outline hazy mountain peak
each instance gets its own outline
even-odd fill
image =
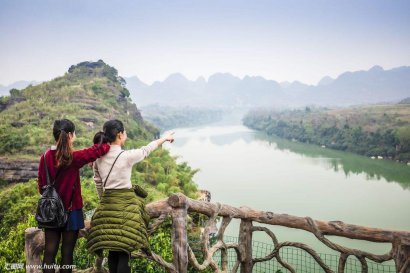
[[[164,81],[165,82],[178,82],[189,81],[183,74],[179,73],[172,73],[174,74],[170,74]]]
[[[259,76],[255,76],[245,75],[242,80],[247,79],[265,79],[263,77]]]
[[[262,82],[269,81],[264,78],[265,77],[259,76],[251,76],[247,75],[245,76],[244,76],[242,80],[246,81],[250,81],[248,80],[253,81]]]
[[[206,79],[202,76],[200,76],[194,81],[197,83],[206,83]]]
[[[229,81],[240,81],[240,78],[237,77],[229,73],[223,73],[219,72],[212,75],[208,78],[208,82],[212,82]]]
[[[306,84],[299,81],[294,81],[290,83],[285,87],[282,87],[289,90],[290,89],[294,91],[298,91],[306,89],[306,88],[310,86]]]
[[[373,66],[370,70],[369,68],[369,72],[374,72],[383,71],[385,70],[381,67],[382,66],[377,65]]]
[[[292,82],[291,85],[307,85],[299,81],[296,80]]]
[[[132,79],[136,81],[142,82],[138,76],[136,75],[132,76],[126,77],[123,78],[127,80],[128,79]]]
[[[143,82],[136,76],[133,76],[129,77],[125,77],[126,83],[127,81],[127,86],[133,86],[135,88],[142,88],[148,86],[148,85]]]
[[[324,77],[319,81],[317,85],[320,86],[328,85],[329,84],[333,82],[335,80],[329,76],[326,76]]]

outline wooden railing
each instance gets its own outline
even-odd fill
[[[303,243],[291,242],[279,242],[273,232],[266,227],[254,226],[254,222],[272,225],[278,225],[308,231],[315,235],[317,239],[330,248],[340,253],[337,272],[341,273],[345,271],[346,262],[349,256],[354,256],[360,261],[362,272],[368,272],[368,264],[366,259],[379,263],[391,260],[395,263],[396,271],[400,273],[410,273],[410,232],[404,231],[396,231],[365,227],[348,224],[338,221],[329,222],[314,220],[308,217],[298,217],[285,214],[278,214],[271,212],[260,211],[245,207],[236,208],[231,206],[190,199],[179,192],[166,199],[148,204],[147,208],[151,218],[156,218],[150,227],[150,234],[170,215],[172,219],[172,245],[173,259],[171,264],[155,253],[146,254],[138,254],[142,257],[152,260],[163,266],[170,273],[187,273],[188,263],[199,271],[209,267],[215,272],[233,272],[251,273],[255,264],[274,259],[290,272],[294,273],[296,270],[280,256],[280,249],[289,246],[302,249],[308,253],[326,273],[334,272],[311,247]],[[187,212],[194,212],[206,215],[210,218],[206,223],[201,242],[204,261],[199,263],[187,240]],[[378,255],[364,251],[348,248],[335,243],[326,238],[325,235],[331,235],[382,243],[392,243],[391,251],[382,255]],[[25,240],[26,264],[41,265],[40,254],[44,248],[44,233],[39,229],[33,228],[26,229]],[[274,248],[268,256],[257,258],[252,257],[252,234],[257,231],[265,232],[272,240]],[[233,218],[241,219],[238,243],[226,243],[223,239],[224,232]],[[209,246],[209,230],[215,225],[217,216],[222,216],[222,222],[216,236],[217,240],[215,244]],[[102,265],[102,257],[96,259],[96,265],[92,268],[76,271],[79,272],[106,272]],[[237,259],[232,269],[228,269],[228,249],[234,249],[237,255]],[[80,236],[86,237],[90,222],[86,221],[86,228],[80,231]],[[220,262],[214,260],[214,254],[220,250]],[[30,268],[27,272],[41,272]]]

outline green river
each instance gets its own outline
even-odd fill
[[[174,154],[179,156],[178,162],[187,161],[191,167],[201,169],[193,178],[201,189],[209,190],[212,195],[212,202],[219,202],[237,207],[246,206],[255,209],[304,217],[309,216],[314,219],[330,221],[337,220],[352,224],[388,229],[410,231],[410,166],[390,161],[373,159],[345,152],[332,150],[313,145],[297,143],[278,138],[271,137],[243,126],[239,118],[232,120],[227,120],[208,125],[186,128],[175,128],[175,143],[163,145]],[[269,226],[280,242],[289,241],[306,243],[320,253],[336,254],[324,245],[308,232],[277,226]],[[331,236],[326,237],[342,245],[368,251],[378,255],[390,251],[391,245],[386,243],[374,243]],[[224,235],[238,236],[239,221],[232,221]],[[266,234],[260,232],[255,232],[253,238],[258,241],[272,243]]]

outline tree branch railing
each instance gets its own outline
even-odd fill
[[[367,258],[379,264],[388,261],[394,261],[397,273],[410,273],[410,232],[404,231],[397,231],[347,224],[340,221],[324,221],[314,220],[309,217],[299,217],[286,214],[276,214],[272,212],[259,211],[246,207],[237,208],[227,205],[190,199],[181,193],[177,193],[166,199],[148,204],[147,209],[152,219],[156,218],[150,226],[149,234],[152,234],[168,216],[172,216],[172,232],[171,237],[173,258],[172,262],[167,262],[160,256],[154,253],[145,254],[140,253],[135,256],[149,259],[157,263],[171,273],[187,273],[188,264],[199,271],[209,267],[215,272],[220,273],[252,272],[255,264],[275,259],[283,267],[292,273],[296,273],[295,268],[280,256],[280,249],[286,247],[294,247],[306,251],[326,273],[344,273],[347,259],[351,256],[356,257],[360,263],[362,273],[368,272]],[[280,243],[273,232],[266,227],[254,226],[254,222],[271,225],[276,225],[308,231],[314,235],[317,239],[328,247],[340,253],[337,271],[333,271],[310,246],[302,243],[285,241]],[[196,212],[209,217],[204,229],[201,241],[202,248],[203,262],[199,263],[187,239],[187,216],[188,212]],[[382,243],[391,243],[392,247],[389,252],[379,255],[356,249],[346,247],[335,243],[329,240],[325,235],[330,235]],[[25,235],[26,265],[41,265],[40,255],[44,248],[44,234],[41,229],[33,228],[27,228]],[[264,232],[271,238],[274,248],[267,256],[256,258],[252,256],[252,236],[254,232]],[[224,242],[223,235],[232,218],[241,219],[238,242]],[[213,245],[209,245],[209,231],[216,223],[218,216],[223,218],[216,237],[216,241]],[[102,257],[97,257],[95,267],[77,271],[82,273],[105,272]],[[237,259],[232,269],[228,269],[228,249],[233,249],[236,253]],[[80,231],[80,237],[86,237],[89,229],[89,221],[86,221],[86,227]],[[214,260],[214,254],[220,250],[220,264]],[[26,272],[36,273],[41,271],[31,266]]]

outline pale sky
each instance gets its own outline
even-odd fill
[[[336,77],[346,71],[367,70],[375,65],[380,65],[386,69],[410,64],[410,1],[388,0],[342,0],[338,1],[324,0],[295,1],[289,0],[273,1],[252,0],[247,1],[235,0],[143,1],[129,0],[118,1],[58,0],[0,0],[0,84],[6,85],[18,80],[48,80],[64,74],[72,64],[101,59],[118,69],[121,76],[137,76],[143,81],[149,84],[156,80],[162,80],[170,74],[178,72],[193,80],[200,76],[206,77],[217,72],[228,72],[241,78],[246,75],[257,75],[278,81],[299,81],[314,85],[324,76]]]

